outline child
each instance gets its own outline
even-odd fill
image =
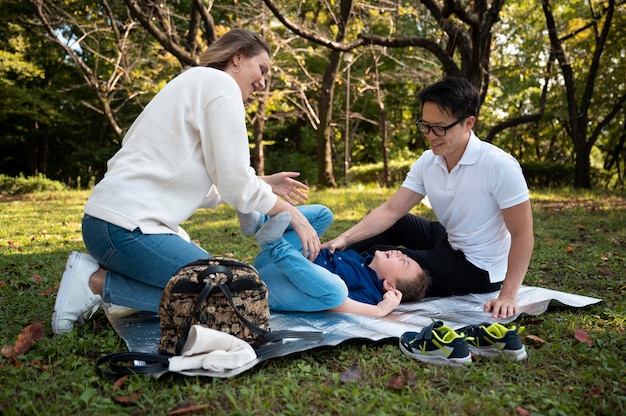
[[[353,313],[379,317],[385,317],[402,302],[417,301],[423,299],[431,277],[417,262],[398,249],[385,251],[379,250],[372,255],[364,256],[353,250],[331,252],[323,249],[313,262],[302,255],[297,235],[292,231],[285,231],[290,222],[290,214],[286,212],[274,216],[260,228],[256,235],[256,241],[261,247],[261,251],[255,259],[254,264],[268,287],[270,308],[277,311],[294,311],[307,312],[327,310],[336,312]],[[324,230],[317,229],[320,235]]]

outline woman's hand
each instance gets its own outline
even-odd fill
[[[305,217],[297,209],[293,208],[291,209],[295,212],[292,212],[291,226],[298,236],[302,244],[302,254],[311,261],[315,260],[319,253],[321,248],[321,243],[316,231]]]
[[[261,178],[272,187],[272,191],[283,198],[288,202],[293,205],[303,204],[308,200],[308,196],[303,192],[309,190],[308,186],[301,182],[293,178],[300,176],[300,172],[280,172],[267,176],[261,176]]]

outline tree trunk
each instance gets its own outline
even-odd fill
[[[319,100],[319,110],[320,124],[317,133],[317,182],[320,187],[335,187],[337,186],[333,171],[332,150],[332,137],[330,123],[332,119],[332,107],[335,82],[339,68],[339,64],[341,52],[337,50],[331,50],[329,61],[325,71],[322,83]]]
[[[591,147],[584,144],[586,143],[585,136],[580,138],[575,139],[575,148],[576,152],[575,163],[574,186],[578,188],[591,188],[591,176],[590,155]]]
[[[264,149],[263,142],[265,123],[266,119],[265,118],[266,104],[270,90],[270,82],[268,78],[262,97],[259,97],[257,110],[253,124],[253,136],[254,140],[253,161],[253,165],[255,168],[257,175],[265,176],[264,157]]]

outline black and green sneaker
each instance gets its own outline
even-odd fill
[[[512,326],[508,328],[501,324],[497,323],[480,323],[482,324],[472,326],[467,329],[468,334],[472,339],[469,343],[469,348],[471,352],[481,356],[492,357],[502,354],[507,358],[511,360],[519,361],[527,358],[527,353],[526,349],[522,343],[520,334],[525,328],[521,327]]]
[[[469,338],[462,333],[458,333],[450,327],[445,325],[442,321],[437,321],[418,332],[405,332],[400,339],[400,347],[403,352],[413,358],[419,361],[436,364],[456,366],[471,363],[471,354],[469,350],[468,343]]]

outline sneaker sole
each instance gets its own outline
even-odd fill
[[[440,356],[433,356],[418,354],[413,353],[405,348],[400,341],[399,345],[402,351],[409,356],[419,361],[429,363],[441,365],[452,366],[456,366],[461,367],[472,362],[471,353],[464,357],[454,358],[447,358]]]
[[[500,350],[495,347],[477,347],[470,344],[469,346],[470,352],[480,356],[489,357],[495,357],[499,355],[504,355],[507,359],[515,361],[519,361],[523,360],[527,358],[527,352],[524,346],[517,350]]]

